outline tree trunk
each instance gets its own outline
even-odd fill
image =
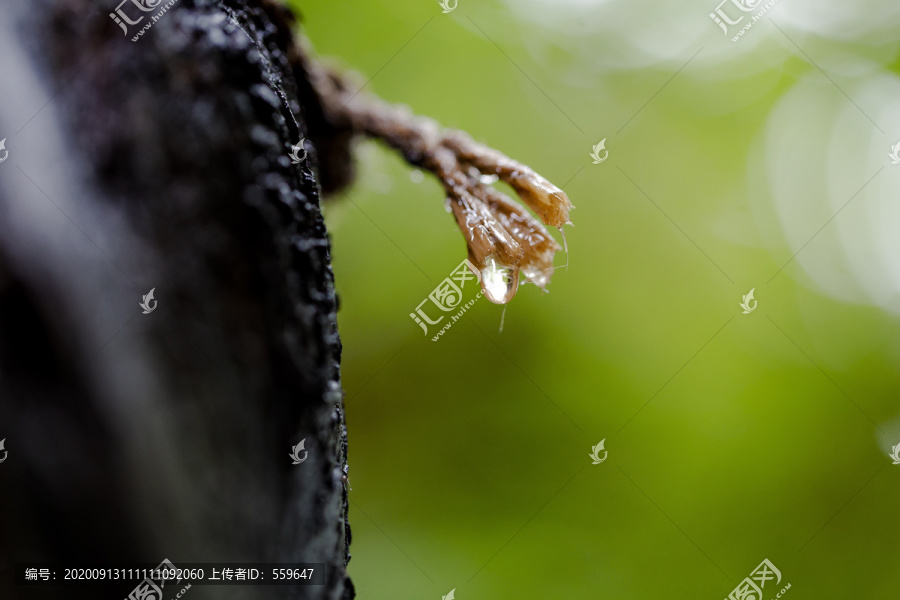
[[[346,439],[339,372],[340,350],[329,244],[320,209],[319,188],[337,186],[348,174],[346,135],[331,129],[309,84],[285,8],[265,0],[179,0],[153,22],[167,3],[142,0],[154,10],[143,14],[129,1],[122,11],[146,18],[124,31],[110,16],[118,0],[5,0],[0,8],[0,134],[10,155],[0,166],[0,435],[9,457],[0,465],[0,598],[105,598],[114,596],[84,587],[35,588],[10,584],[12,564],[34,561],[145,562],[324,562],[326,585],[281,587],[191,587],[187,600],[211,598],[349,599],[355,595],[346,571],[348,552]],[[296,166],[287,155],[306,136],[308,158]],[[295,466],[288,454],[303,439],[308,459]],[[152,287],[157,306],[147,315],[139,304]],[[130,41],[149,22],[152,28]]]

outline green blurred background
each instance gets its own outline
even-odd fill
[[[857,3],[781,1],[735,44],[709,18],[716,2],[462,1],[446,15],[436,1],[295,0],[316,52],[360,73],[367,90],[459,129],[536,169],[567,192],[576,207],[568,233],[569,267],[555,273],[547,295],[532,286],[521,287],[499,328],[502,309],[481,299],[436,343],[408,315],[466,256],[465,245],[434,178],[418,179],[394,152],[368,140],[357,145],[359,175],[353,187],[326,206],[339,296],[350,459],[352,554],[350,569],[361,599],[372,599],[472,598],[724,598],[766,557],[783,572],[782,583],[764,588],[768,599],[790,582],[786,598],[896,599],[900,582],[900,470],[887,455],[900,440],[900,211],[900,169],[888,155],[900,138],[900,8],[884,0]],[[592,165],[590,148],[605,137],[609,160]],[[588,452],[604,438],[609,459],[593,466]],[[745,316],[738,304],[752,287],[759,307]]]

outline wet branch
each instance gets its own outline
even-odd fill
[[[516,293],[520,274],[544,290],[553,272],[553,255],[562,248],[550,235],[544,225],[560,228],[571,223],[568,213],[572,206],[566,194],[530,168],[493,149],[476,142],[465,132],[442,128],[432,119],[415,115],[405,106],[391,104],[362,91],[345,76],[318,64],[307,64],[312,84],[319,95],[327,118],[337,127],[379,139],[401,152],[407,162],[435,174],[445,189],[449,206],[467,243],[469,260],[481,271],[482,286],[488,299],[497,304],[507,303]],[[490,185],[499,180],[507,183],[540,220],[536,218],[520,204]]]

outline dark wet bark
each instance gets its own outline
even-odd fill
[[[42,597],[8,585],[9,565],[28,561],[154,562],[309,561],[326,563],[327,585],[287,588],[191,588],[189,598],[349,598],[346,452],[334,286],[329,244],[320,209],[319,187],[333,188],[348,177],[346,135],[331,131],[304,74],[286,10],[263,0],[179,0],[135,43],[110,18],[117,0],[5,0],[0,10],[0,135],[11,155],[0,167],[0,434],[10,455],[0,468],[0,597],[98,598],[96,589],[52,588]],[[287,153],[304,136],[309,159],[293,166]],[[288,452],[303,438],[309,455],[304,463],[293,467]],[[157,309],[145,315],[137,304],[154,287]]]

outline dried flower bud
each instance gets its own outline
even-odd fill
[[[495,150],[476,143],[467,135],[462,132],[453,131],[445,134],[443,144],[458,154],[460,161],[470,164],[485,174],[493,174],[512,187],[529,208],[539,216],[544,224],[554,227],[570,224],[569,211],[573,206],[565,193],[528,167],[515,161]]]
[[[560,246],[540,223],[520,205],[505,195],[487,186],[473,184],[474,193],[485,202],[503,226],[524,249],[522,259],[516,266],[528,280],[545,290],[553,271],[552,262],[556,252],[562,250]]]
[[[470,195],[466,194],[457,199],[451,199],[451,207],[458,225],[466,240],[469,251],[469,260],[480,269],[485,268],[487,256],[492,256],[503,265],[517,269],[525,255],[525,251],[512,234],[503,225],[497,217],[484,202]]]

